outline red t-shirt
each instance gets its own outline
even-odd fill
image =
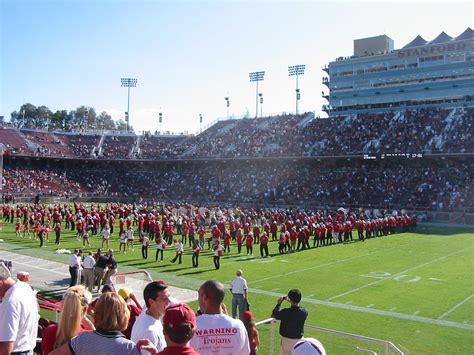
[[[130,340],[132,328],[135,322],[136,318],[140,315],[141,311],[136,305],[132,304],[130,304],[129,307],[130,313],[130,317],[128,325],[126,329],[122,332],[128,340],[129,338]]]
[[[47,355],[54,350],[54,344],[56,340],[56,337],[58,326],[57,324],[51,324],[43,331],[42,338],[42,350],[44,355]],[[80,333],[91,331],[92,330],[87,330],[83,328],[81,325],[79,332]]]
[[[167,347],[162,351],[157,354],[160,355],[199,355],[199,353],[195,351],[192,347],[180,346],[172,346],[174,347],[169,346],[171,347]]]

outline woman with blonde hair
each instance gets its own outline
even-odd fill
[[[82,333],[68,341],[51,353],[51,355],[88,355],[94,353],[105,355],[141,355],[140,348],[154,354],[158,354],[156,347],[148,340],[141,340],[136,344],[132,341],[125,338],[122,332],[127,327],[130,315],[128,307],[122,297],[112,292],[106,292],[101,295],[95,307],[94,317],[95,331]]]
[[[44,355],[48,355],[52,350],[57,348],[68,342],[68,341],[82,332],[91,331],[95,329],[90,320],[86,317],[88,306],[91,301],[92,297],[91,293],[81,285],[77,285],[68,289],[63,299],[60,315],[60,319],[58,324],[51,324],[44,330],[42,338],[42,350]]]

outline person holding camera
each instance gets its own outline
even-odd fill
[[[300,290],[296,289],[291,289],[286,296],[279,298],[275,307],[272,312],[272,317],[280,321],[280,327],[279,332],[282,337],[280,355],[291,355],[294,345],[304,336],[304,323],[308,316],[308,312],[306,309],[299,306],[302,296]],[[281,305],[284,300],[288,301],[290,304],[290,308],[280,309]]]

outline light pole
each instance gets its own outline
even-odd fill
[[[260,99],[260,114],[262,118],[263,116],[263,93],[259,93],[258,95]]]
[[[296,65],[292,66],[288,66],[289,76],[296,76],[296,115],[298,115],[299,102],[300,98],[300,90],[298,87],[298,76],[304,74],[305,66],[306,65]]]
[[[202,131],[202,125],[203,119],[202,114],[199,114],[200,129],[200,134]]]
[[[84,125],[84,131],[87,132],[88,126],[88,119],[89,111],[86,107],[84,119],[85,122]]]
[[[127,128],[126,126],[126,130],[127,134],[129,130],[129,117],[130,109],[129,111],[130,101],[130,88],[132,87],[136,87],[137,81],[137,79],[133,78],[121,78],[121,87],[127,87],[128,89],[128,100],[126,116],[126,122]]]
[[[162,123],[163,115],[161,111],[159,114],[160,133],[161,136],[162,134]]]
[[[249,73],[250,82],[256,82],[256,114],[255,118],[259,117],[258,116],[258,96],[259,98],[258,91],[258,82],[264,80],[265,71],[258,71],[260,72],[255,72]]]
[[[230,99],[229,97],[225,97],[227,110],[227,119],[229,119],[230,118],[229,113],[230,103]]]

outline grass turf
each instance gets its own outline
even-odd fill
[[[249,285],[251,309],[257,320],[268,318],[278,296],[286,294],[288,290],[295,287],[301,290],[304,298],[300,304],[310,310],[307,324],[391,341],[407,354],[437,353],[469,354],[474,352],[474,285],[473,281],[474,233],[465,229],[419,227],[416,233],[403,233],[375,239],[308,250],[291,254],[277,255],[277,243],[270,242],[270,258],[259,258],[258,244],[254,246],[254,256],[238,255],[236,245],[231,245],[231,253],[221,257],[221,270],[214,270],[211,251],[205,250],[200,257],[199,268],[192,268],[190,247],[186,249],[182,264],[173,264],[169,261],[174,255],[174,248],[170,247],[165,252],[164,263],[157,263],[154,259],[154,249],[150,247],[148,260],[141,259],[141,248],[137,243],[133,252],[116,253],[120,272],[135,269],[146,269],[156,278],[161,278],[173,285],[196,289],[205,280],[216,279],[226,284],[232,279],[237,269],[242,269]],[[39,249],[39,241],[16,238],[13,224],[6,223],[0,236],[6,243],[0,243],[0,248],[46,259],[67,262],[67,256],[54,254],[54,233],[50,233],[50,242],[46,243],[47,247]],[[307,329],[305,335],[320,338],[329,353],[336,354],[355,353],[355,346],[381,351],[379,346],[330,335]],[[71,231],[62,232],[61,248],[71,249],[83,246],[75,238]],[[260,330],[261,336],[261,354],[268,353],[270,338],[269,326],[262,326]],[[101,247],[100,237],[91,237],[91,250]],[[111,247],[117,250],[119,243],[116,231],[111,240]],[[229,292],[225,298],[229,310],[231,297]],[[190,305],[197,309],[197,301]],[[275,344],[279,337],[276,331]]]

